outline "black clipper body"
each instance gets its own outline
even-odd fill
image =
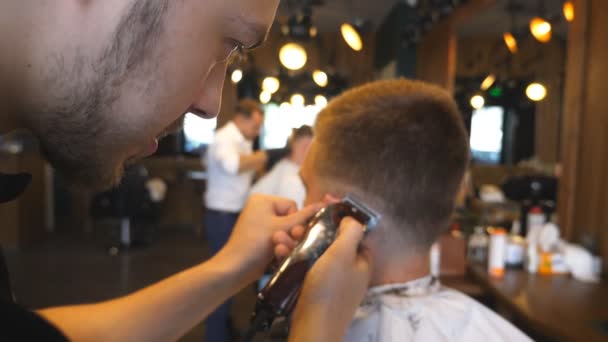
[[[304,238],[291,254],[279,267],[267,285],[259,292],[255,310],[252,317],[253,333],[269,329],[276,317],[288,316],[294,308],[307,272],[318,258],[323,254],[335,239],[341,220],[346,216],[352,217],[365,226],[366,233],[374,229],[380,220],[380,215],[367,207],[351,195],[347,195],[340,203],[333,204],[319,211],[308,224],[308,230]]]

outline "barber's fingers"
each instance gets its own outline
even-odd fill
[[[284,216],[277,218],[278,222],[278,228],[285,231],[297,225],[302,225],[319,211],[323,207],[323,203],[316,203],[308,206],[297,212]]]
[[[275,226],[276,231],[272,234],[272,240],[274,247],[274,253],[276,258],[280,260],[288,256],[302,238],[305,232],[305,228],[304,223],[317,213],[323,207],[323,203],[317,203],[306,207],[300,211],[289,215],[276,218],[277,222]]]
[[[305,232],[305,228],[301,225],[297,225],[289,231],[284,231],[280,230],[275,232],[272,237],[272,243],[273,241],[275,255],[278,260],[282,260],[284,258],[288,256],[301,240]]]
[[[276,214],[282,216],[286,215],[290,215],[297,212],[297,205],[295,201],[289,199],[278,197],[274,197],[273,200],[273,205],[275,213]]]
[[[364,236],[364,226],[353,218],[349,217],[345,217],[341,222],[336,240],[332,243],[327,252],[332,254],[335,257],[346,260],[351,260],[355,261],[357,257],[360,243]]]
[[[292,238],[288,232],[282,231],[278,231],[274,233],[272,237],[272,241],[274,245],[284,245],[288,247],[289,248],[294,248],[298,242]]]
[[[292,248],[290,248],[283,244],[279,244],[274,247],[274,252],[275,256],[278,261],[281,261],[289,256],[292,250]]]
[[[338,234],[335,241],[331,244],[326,253],[328,258],[332,258],[336,264],[346,269],[351,268],[353,272],[350,276],[351,281],[355,284],[363,284],[366,286],[360,290],[362,296],[364,292],[364,288],[369,284],[371,277],[371,269],[369,256],[367,250],[361,247],[361,242],[364,237],[364,226],[354,219],[347,217],[342,220]]]
[[[323,200],[324,203],[330,205],[328,204],[333,204],[341,202],[341,199],[329,193],[324,195]]]
[[[303,237],[306,231],[306,229],[304,225],[295,225],[290,231],[290,235],[292,239],[296,241],[300,241]]]

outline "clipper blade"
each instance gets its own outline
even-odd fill
[[[381,218],[380,214],[366,205],[360,200],[355,197],[354,195],[349,193],[343,198],[342,202],[351,206],[353,209],[358,211],[365,215],[368,219],[365,223],[365,232],[367,233],[374,230],[377,226]]]

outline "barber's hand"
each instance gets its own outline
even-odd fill
[[[288,231],[278,231],[273,236],[273,241],[275,244],[275,255],[278,260],[281,260],[287,257],[304,236],[306,232],[306,226],[302,225],[296,225]],[[322,207],[341,202],[339,198],[327,193],[322,200],[322,205],[318,209],[319,211]]]
[[[371,273],[368,255],[365,251],[360,249],[359,245],[363,237],[363,226],[354,219],[348,217],[342,220],[338,236],[336,240],[313,266],[307,275],[299,300],[294,312],[290,341],[337,341],[342,340],[356,310],[366,293],[370,280]]]
[[[242,212],[225,247],[219,252],[216,258],[243,271],[247,281],[253,281],[262,274],[266,266],[272,261],[274,248],[283,251],[289,251],[294,248],[296,243],[289,233],[295,226],[297,231],[303,230],[302,225],[319,210],[322,208],[322,204],[311,205],[298,212],[294,201],[277,197],[261,195],[252,195]]]

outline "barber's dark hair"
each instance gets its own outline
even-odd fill
[[[288,139],[287,143],[287,147],[290,151],[293,143],[299,139],[307,137],[312,138],[314,135],[313,128],[310,126],[306,125],[302,125],[302,126],[298,128],[294,128],[291,135]]]
[[[413,248],[426,248],[432,244],[449,223],[468,159],[468,141],[462,118],[452,97],[441,88],[421,82],[402,79],[376,82],[353,89],[335,99],[319,114],[315,128],[315,137],[317,145],[314,161],[317,176],[324,182],[326,187],[342,187],[346,190],[361,194],[375,205],[382,214],[384,223],[394,228],[411,242]]]
[[[235,113],[248,119],[252,116],[254,112],[259,112],[260,114],[264,114],[263,110],[257,101],[249,98],[244,99],[240,100],[235,109]]]

